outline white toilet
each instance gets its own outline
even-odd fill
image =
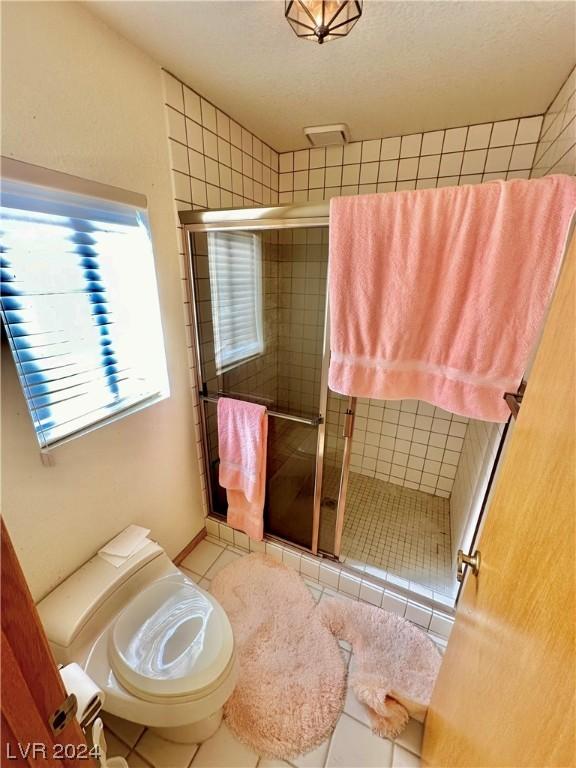
[[[149,726],[162,737],[177,742],[198,743],[208,738],[217,730],[222,718],[222,708],[235,687],[237,671],[232,630],[227,616],[217,601],[176,568],[158,543],[147,541],[144,546],[117,568],[96,555],[74,573],[37,605],[56,662],[64,664],[76,661],[105,693],[104,710],[122,718]]]

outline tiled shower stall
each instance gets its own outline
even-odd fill
[[[164,72],[167,121],[176,210],[280,205],[323,201],[333,196],[416,189],[576,172],[576,75],[573,70],[545,114],[398,137],[386,137],[334,147],[278,153],[186,85]],[[362,567],[388,562],[388,572],[407,579],[452,584],[452,565],[457,548],[470,545],[471,528],[487,486],[504,425],[472,421],[419,401],[358,401],[351,457],[351,477],[342,552]],[[294,408],[311,414],[318,406],[319,357],[316,353],[322,338],[326,243],[313,241],[322,231],[297,230],[270,234],[263,247],[263,294],[269,316],[266,356],[229,374],[229,389],[240,394],[266,390],[278,408]],[[330,392],[327,415],[327,465],[339,466],[343,445],[341,434],[346,400]],[[199,460],[202,452],[188,287],[182,248],[182,276]],[[275,436],[278,462],[288,461],[309,437],[287,428]],[[325,480],[325,500],[330,503],[330,471]],[[209,429],[215,430],[214,414]],[[205,488],[204,466],[200,463]]]

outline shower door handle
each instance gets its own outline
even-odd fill
[[[334,554],[339,560],[342,541],[346,501],[349,477],[351,448],[357,398],[350,396],[348,399],[342,436],[345,438],[337,508],[334,541]]]
[[[324,418],[320,415],[309,418],[275,411],[267,409],[266,410],[267,415],[273,417],[316,427],[324,422]],[[207,395],[200,391],[199,396],[200,400],[212,403],[217,404],[220,397],[227,397],[226,393],[220,393],[216,396]],[[253,400],[242,399],[243,402],[254,402],[254,398]]]
[[[354,411],[348,408],[345,413],[342,437],[347,438],[351,438],[353,434],[354,422]]]
[[[473,555],[467,555],[460,549],[457,554],[457,581],[462,582],[464,578],[466,565],[471,568],[473,575],[477,576],[479,572],[481,563],[481,554],[477,549]]]

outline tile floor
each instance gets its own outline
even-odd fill
[[[224,723],[213,737],[199,746],[174,744],[161,739],[145,728],[109,715],[104,715],[109,756],[120,755],[127,759],[130,768],[252,768],[317,768],[410,768],[418,766],[422,735],[422,725],[411,720],[405,732],[393,742],[374,735],[368,726],[366,713],[351,691],[348,691],[343,712],[330,738],[318,748],[307,754],[286,762],[261,757],[237,741]],[[239,547],[238,543],[249,543],[234,532],[236,540],[231,543],[211,536],[201,542],[181,564],[182,569],[204,588],[209,590],[211,580],[218,571],[237,558],[247,554],[247,548]],[[326,596],[354,599],[322,583],[318,564],[314,569],[311,559],[293,555],[291,560],[283,555],[292,553],[286,551],[279,557],[292,567],[298,567],[315,600],[320,601]],[[441,634],[443,628],[439,626],[440,634],[428,631],[442,652],[447,641]],[[342,652],[347,664],[353,663],[349,646],[342,641]],[[281,551],[277,545],[256,543],[260,549],[271,546]]]
[[[378,479],[352,472],[350,473],[341,551],[344,559],[367,565],[380,571],[383,578],[388,574],[419,584],[425,588],[451,596],[456,596],[457,588],[451,553],[449,500],[417,490],[413,490]],[[339,472],[328,473],[323,488],[325,498],[338,497]],[[328,517],[336,513],[323,506],[323,513]]]

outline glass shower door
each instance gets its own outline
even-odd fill
[[[327,228],[306,228],[281,230],[278,235],[278,409],[285,413],[309,416],[323,414],[321,403],[321,389],[324,354],[324,334],[326,303],[326,283],[328,256]],[[307,548],[313,547],[314,515],[319,428],[287,421],[272,424],[272,437],[269,441],[269,457],[270,467],[266,523],[268,532]]]
[[[203,430],[212,512],[226,514],[226,494],[218,482],[218,444],[216,406],[218,397],[223,396],[263,403],[268,409],[267,481],[265,517],[265,532],[307,548],[314,548],[314,512],[319,506],[317,447],[323,430],[321,410],[322,373],[325,361],[324,337],[328,248],[327,227],[314,227],[195,232],[190,237],[194,313],[197,332],[198,382],[204,409]]]
[[[356,399],[347,397],[328,390],[327,397],[325,440],[323,455],[323,468],[319,531],[319,551],[338,558],[341,550],[345,509],[348,485],[351,442]]]
[[[265,528],[266,532],[308,549],[312,548],[316,461],[316,447],[318,439],[318,427],[284,420],[271,418],[269,424],[267,467],[267,486],[265,516]]]

